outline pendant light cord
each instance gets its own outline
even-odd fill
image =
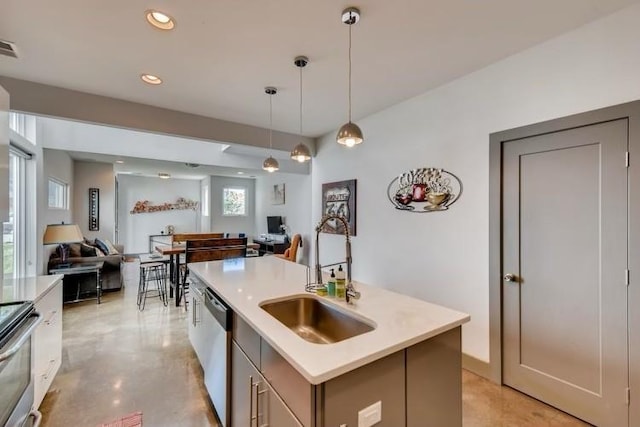
[[[269,134],[270,150],[272,150],[272,129],[273,127],[272,122],[273,124],[272,115],[272,98],[273,94],[269,94],[270,114],[270,123]]]
[[[351,122],[351,96],[352,98],[351,91],[351,78],[352,70],[351,47],[352,43],[351,39],[352,35],[352,31],[353,19],[350,12],[349,31],[349,46],[348,53],[349,57],[348,66],[349,81],[348,94],[348,103],[349,109],[348,113],[349,123]]]
[[[299,133],[302,138],[303,126],[302,120],[303,102],[303,94],[302,73],[302,68],[304,67],[299,67],[300,76],[299,81],[300,87],[300,91],[299,112]]]

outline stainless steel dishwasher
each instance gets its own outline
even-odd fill
[[[210,326],[206,332],[208,345],[211,352],[204,365],[204,382],[221,423],[221,427],[228,427],[230,423],[230,411],[231,345],[232,311],[208,286],[204,291],[204,304],[207,309],[203,315],[210,315],[214,318],[212,322],[206,322]]]

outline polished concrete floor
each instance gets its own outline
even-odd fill
[[[63,359],[62,366],[41,406],[44,427],[64,427],[73,426],[92,427],[136,411],[143,411],[143,423],[145,427],[204,427],[218,425],[203,385],[202,371],[188,340],[185,308],[177,308],[171,304],[166,308],[155,298],[149,299],[143,312],[137,311],[135,278],[120,292],[107,294],[100,305],[90,301],[72,305],[65,305],[63,316]],[[559,411],[509,388],[499,386],[464,370],[463,375],[463,426],[468,427],[563,427],[587,425]]]

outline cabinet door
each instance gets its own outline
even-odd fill
[[[256,389],[257,397],[257,419],[259,427],[304,427],[280,398],[269,384],[260,375],[260,379]]]
[[[58,281],[40,300],[35,303],[36,310],[41,313],[43,317],[43,321],[36,330],[34,337],[34,360],[33,364],[34,374],[34,408],[38,408],[49,388],[53,380],[61,365],[62,347],[62,282]]]
[[[188,314],[187,318],[188,326],[188,334],[189,340],[195,351],[197,345],[196,338],[196,324],[195,317],[196,309],[195,307],[197,303],[196,297],[192,295],[190,299],[189,304],[187,304],[187,310]]]
[[[206,317],[204,312],[205,308],[202,302],[198,297],[194,295],[189,305],[191,310],[190,314],[188,317],[190,322],[189,329],[189,336],[190,340],[201,366],[204,368],[208,362],[207,357],[207,339],[206,334],[207,328],[206,321]]]
[[[232,378],[231,391],[231,427],[256,427],[255,408],[257,404],[254,391],[256,385],[259,381],[260,374],[258,372],[235,342],[232,342],[231,351],[232,352],[231,359]]]

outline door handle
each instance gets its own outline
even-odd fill
[[[259,382],[254,383],[253,376],[249,376],[250,384],[250,389],[249,412],[249,427],[252,427],[254,424],[254,420],[256,427],[258,424],[258,392]],[[254,386],[256,390],[255,404],[256,410],[256,415],[253,415],[254,401]]]
[[[503,278],[505,282],[517,282],[519,281],[518,277],[514,274],[510,273],[508,273],[504,275]]]
[[[268,399],[268,388],[262,389],[264,390],[259,390],[259,382],[256,386],[256,410],[258,422],[258,427],[269,427],[268,418],[268,414],[265,413],[266,409],[269,405],[263,405],[261,413],[260,411],[261,407],[260,402],[260,396],[263,395]],[[260,419],[266,420],[261,425]]]

